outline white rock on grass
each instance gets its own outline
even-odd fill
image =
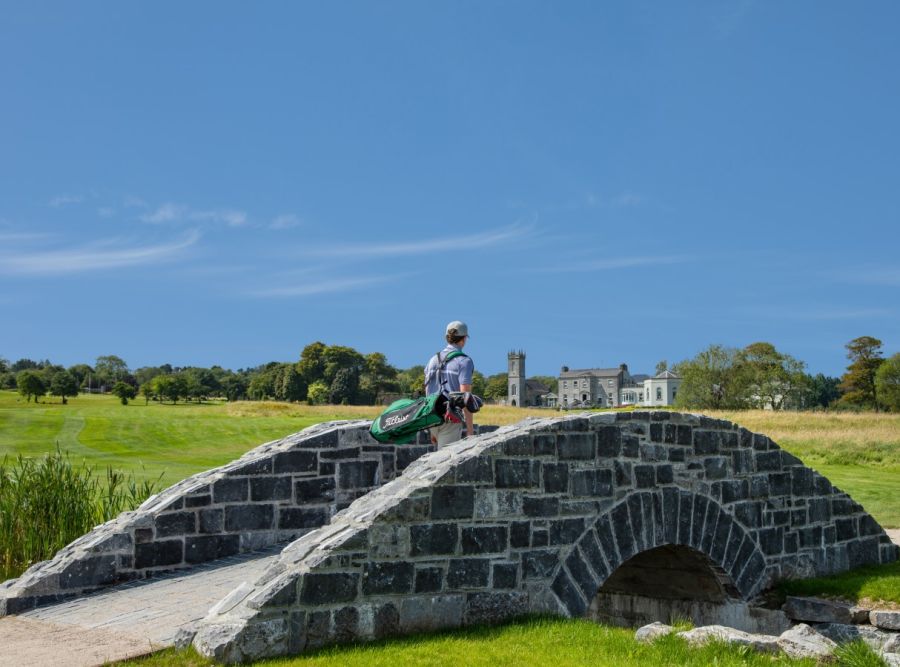
[[[691,645],[701,645],[713,641],[720,641],[743,646],[747,646],[759,652],[772,653],[781,652],[778,643],[778,638],[770,635],[753,634],[720,625],[711,625],[680,632],[676,635],[683,638]]]
[[[900,667],[900,654],[896,653],[882,653],[881,657],[885,664],[889,667]]]
[[[900,611],[882,610],[872,610],[869,615],[871,624],[883,629],[890,630],[900,630]]]
[[[673,630],[672,626],[659,622],[654,622],[638,629],[635,633],[635,640],[639,642],[646,643],[653,642],[656,638],[670,634]]]
[[[900,652],[900,642],[897,633],[881,630],[870,625],[858,625],[828,623],[815,625],[816,631],[840,645],[855,641],[862,640],[874,650],[883,650],[889,652]],[[898,642],[896,648],[890,648],[892,641]]]
[[[896,633],[890,633],[889,637],[884,643],[882,647],[881,647],[884,652],[889,653],[896,653],[900,654],[900,634]]]
[[[837,647],[836,643],[818,632],[806,624],[800,623],[781,634],[777,640],[777,644],[785,654],[792,658],[824,658],[830,656]]]

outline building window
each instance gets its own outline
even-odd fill
[[[563,387],[566,388],[567,388],[567,380],[564,380],[563,383]]]
[[[611,378],[609,381],[608,379],[608,386],[613,386],[614,382]]]
[[[512,395],[516,395],[517,391],[516,385],[512,385],[511,388],[511,393]]]
[[[583,388],[587,388],[588,384],[588,382],[585,378],[585,380],[582,380],[582,386]]]
[[[661,387],[657,387],[656,392],[656,400],[661,401],[662,399],[662,391]]]
[[[678,389],[674,388],[672,390],[672,397],[673,403],[676,397],[677,391],[677,390]]]

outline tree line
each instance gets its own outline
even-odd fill
[[[299,360],[292,362],[271,362],[252,368],[231,370],[220,367],[178,367],[167,364],[130,369],[121,357],[110,355],[98,357],[93,365],[77,364],[66,368],[51,362],[22,359],[11,363],[0,357],[0,388],[17,390],[27,401],[38,400],[48,394],[60,397],[63,403],[80,392],[113,393],[125,404],[139,395],[147,402],[202,401],[215,398],[231,401],[252,400],[306,401],[311,404],[373,404],[394,396],[417,396],[423,393],[424,366],[418,365],[405,370],[390,365],[385,355],[379,352],[364,354],[351,347],[327,344],[317,341],[303,348]],[[474,392],[484,394],[485,377],[476,371],[473,380]]]
[[[27,400],[37,400],[48,394],[60,397],[63,403],[81,391],[112,393],[125,403],[139,395],[147,402],[203,401],[207,399],[305,401],[311,404],[372,404],[400,396],[419,396],[423,390],[424,365],[403,369],[392,366],[381,352],[363,354],[351,347],[330,345],[317,341],[304,347],[297,362],[271,362],[253,368],[230,370],[220,366],[204,367],[145,366],[132,371],[121,357],[110,355],[98,357],[93,366],[79,363],[68,368],[49,362],[20,359],[12,364],[0,357],[0,388],[17,390]],[[691,359],[675,364],[671,369],[683,379],[676,398],[676,406],[689,409],[814,409],[819,408],[900,411],[900,353],[884,358],[881,340],[865,335],[846,344],[849,365],[842,378],[807,374],[805,363],[776,349],[771,343],[757,342],[740,349],[712,344]],[[473,379],[474,392],[491,400],[507,397],[508,378],[505,372],[486,377],[476,370]],[[556,393],[558,378],[536,375],[529,380],[538,380]],[[657,374],[669,366],[663,360],[656,367]]]
[[[693,409],[809,409],[826,408],[835,409],[900,411],[900,352],[886,359],[882,353],[882,341],[869,335],[854,339],[845,345],[849,364],[841,379],[820,374],[810,375],[805,372],[805,363],[776,349],[770,342],[757,342],[740,349],[712,344],[692,358],[674,365],[672,370],[682,378],[675,402],[677,407]]]

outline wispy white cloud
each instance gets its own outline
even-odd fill
[[[900,268],[892,267],[882,267],[880,268],[868,268],[848,271],[840,274],[841,282],[853,284],[860,284],[893,287],[900,286]]]
[[[138,217],[142,222],[156,224],[174,222],[203,222],[224,223],[231,227],[243,226],[247,221],[247,214],[243,211],[232,209],[220,209],[198,210],[182,204],[170,203],[164,203],[153,210]]]
[[[683,255],[672,255],[670,256],[647,256],[613,257],[606,259],[587,260],[561,263],[557,266],[534,269],[536,272],[549,273],[570,273],[604,271],[658,265],[678,264],[693,261],[694,257]]]
[[[126,244],[113,240],[98,242],[78,248],[72,248],[38,251],[24,251],[20,249],[14,253],[7,252],[0,254],[0,273],[12,275],[51,275],[68,274],[119,268],[163,262],[173,258],[192,245],[200,238],[199,232],[193,230],[181,238],[172,242],[154,245]]]
[[[278,230],[287,229],[299,226],[303,223],[300,218],[293,214],[281,214],[274,218],[269,225],[269,229]]]
[[[57,195],[49,200],[48,205],[54,208],[59,208],[84,202],[85,198],[83,195],[70,195],[65,194],[61,195]]]
[[[311,296],[321,294],[353,291],[387,283],[402,279],[406,274],[397,274],[399,275],[363,276],[351,278],[327,279],[313,279],[294,285],[274,287],[248,291],[244,293],[249,296],[268,298],[283,298]]]
[[[356,258],[418,255],[446,251],[454,247],[469,250],[491,247],[533,235],[534,225],[517,225],[502,228],[477,234],[462,236],[452,236],[404,242],[355,245],[336,243],[330,246],[306,248],[301,251],[303,256]]]
[[[106,206],[98,208],[97,212],[99,216],[105,218],[109,218],[114,216],[116,212],[114,208]]]
[[[128,208],[144,208],[148,207],[147,202],[141,198],[131,195],[129,195],[124,198],[122,203],[123,207]]]
[[[8,243],[23,242],[27,242],[45,239],[52,235],[45,233],[19,232],[0,232],[0,242]]]

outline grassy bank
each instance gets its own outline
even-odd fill
[[[453,632],[411,637],[368,644],[326,649],[300,657],[254,663],[257,667],[264,665],[289,667],[441,667],[445,665],[465,665],[469,667],[495,667],[499,665],[589,667],[612,665],[619,667],[642,667],[646,665],[678,665],[694,667],[721,666],[814,666],[815,661],[766,656],[718,643],[691,649],[680,637],[668,636],[649,644],[640,644],[633,639],[634,630],[604,627],[588,621],[538,618],[522,620],[498,627],[469,628]],[[126,663],[135,667],[204,667],[214,664],[193,652],[168,651]]]

